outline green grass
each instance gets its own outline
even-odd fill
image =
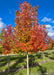
[[[54,66],[54,61],[50,62],[48,62],[38,66],[32,67],[28,70],[30,70],[30,75],[37,75],[46,73],[50,73],[54,72],[54,68],[53,64]],[[26,75],[27,69],[22,69],[24,70],[20,70],[20,71],[15,73],[9,74],[7,75]]]
[[[46,67],[48,73],[53,72],[54,72],[54,59],[53,61],[42,64],[43,67]]]
[[[44,60],[43,57],[42,53],[36,53],[38,54],[33,53],[35,54],[29,55],[29,59],[30,61],[29,62],[30,66],[29,71],[30,69],[30,75],[40,75],[37,73],[41,73],[41,74],[45,73],[49,73],[54,72],[54,63],[54,59],[51,58],[53,58],[53,53],[48,54],[50,53],[45,53],[45,58]],[[21,55],[19,56],[15,55],[17,56],[11,56],[9,57],[10,59],[10,69],[11,73],[7,74],[2,72],[2,71],[6,71],[7,73],[8,69],[8,63],[7,65],[8,61],[8,57],[6,56],[4,58],[4,56],[0,58],[1,62],[0,71],[1,72],[0,75],[26,75],[27,71],[26,66],[26,56]],[[45,60],[45,61],[49,59],[52,59],[53,61],[51,61],[43,63],[40,65],[39,62],[43,62]],[[18,71],[17,70],[22,67],[24,66],[24,68]],[[34,63],[33,67],[32,64],[32,63]],[[13,72],[11,71],[14,70]],[[37,63],[37,64],[36,65],[36,63]],[[17,71],[17,72],[16,73],[16,71]]]

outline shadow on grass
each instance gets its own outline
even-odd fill
[[[54,60],[54,57],[52,56],[48,58],[50,58],[50,59]]]
[[[4,56],[6,57],[1,57],[0,60],[0,67],[7,65],[8,61],[8,56]],[[18,58],[18,56],[9,56],[9,58],[12,62],[12,60],[17,60]]]
[[[51,56],[48,57],[53,60],[54,60],[54,52],[52,52]]]
[[[3,57],[5,56],[1,57],[0,58],[0,67],[5,66],[8,62],[8,56]],[[18,57],[9,56],[10,60],[16,60]]]
[[[23,63],[23,67],[21,64],[20,66],[17,64],[20,64],[24,62],[26,63],[25,60],[26,56],[20,56],[15,58],[16,59],[17,58],[16,62],[13,64],[11,64],[13,65],[9,67],[10,69],[9,74],[8,71],[8,67],[4,72],[0,72],[0,75],[10,75],[8,74],[12,75],[16,75],[14,74],[24,68],[25,65]],[[22,73],[19,74],[22,75]],[[12,59],[14,59],[13,57]],[[10,60],[11,60],[11,59],[10,58]]]
[[[37,70],[40,71],[42,75],[44,75],[47,71],[46,67],[42,67],[41,65],[38,65],[39,69]]]
[[[17,58],[13,57],[15,58],[10,57],[10,60],[15,60],[16,58],[16,63],[12,64],[12,66],[10,66],[10,70],[8,74],[8,68],[4,71],[6,72],[0,72],[0,75],[14,75],[18,72],[24,68],[26,68],[26,64],[20,65],[20,66],[18,65],[24,62],[27,63],[25,62],[26,56],[22,56],[18,57],[20,56],[16,57]],[[42,75],[44,75],[42,74],[47,72],[47,69],[46,68],[41,66],[38,62],[34,62],[36,58],[34,57],[37,55],[33,56],[35,55],[30,55],[29,58],[29,65],[30,67],[34,67],[38,66],[39,67],[38,71],[40,71]],[[23,75],[21,72],[19,75]]]
[[[35,73],[36,73],[39,75],[46,75],[44,74],[48,72],[47,71],[46,67],[42,67],[37,61],[34,65],[33,63],[33,66],[30,66],[30,68],[33,67],[37,68],[37,71]],[[34,73],[32,74],[36,75]],[[31,68],[30,71],[31,73]],[[38,65],[38,69],[37,67]],[[39,73],[37,73],[37,72],[38,72]]]
[[[35,61],[35,57],[32,55],[31,54],[29,61],[30,59],[29,63],[30,61],[29,65],[30,69],[32,67],[38,67],[36,66],[40,67],[37,69],[39,73],[40,71],[41,75],[45,75],[43,74],[47,72],[47,71],[46,67],[42,67],[38,62],[33,62]],[[41,56],[40,58],[42,58]],[[31,70],[30,71],[31,73]]]
[[[0,67],[5,66],[7,63],[7,57],[6,56],[4,57],[0,57]]]

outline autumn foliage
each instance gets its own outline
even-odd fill
[[[3,31],[4,30],[3,38],[3,42],[2,40],[1,43],[3,47],[1,48],[3,48],[3,52],[4,54],[17,53],[22,52],[22,53],[26,52],[33,53],[31,52],[45,51],[47,49],[48,45],[48,38],[46,29],[45,25],[40,25],[38,22],[37,15],[38,17],[38,11],[37,13],[38,6],[32,7],[29,3],[28,4],[25,0],[24,3],[20,3],[20,12],[18,9],[15,13],[16,17],[15,18],[15,25],[16,23],[15,27],[11,27],[11,25],[7,26],[7,30],[6,31],[4,27]]]
[[[2,50],[3,54],[10,54],[11,52],[11,44],[12,46],[11,42],[13,35],[11,25],[5,27],[7,27],[7,29],[3,28],[4,33],[3,34],[3,40],[1,41],[3,52]]]
[[[26,1],[22,4],[21,2],[20,5],[20,11],[17,10],[15,13],[16,17],[15,18],[15,24],[16,24],[14,28],[13,29],[16,40],[15,39],[16,43],[16,47],[20,48],[18,49],[19,51],[32,53],[33,52],[37,52],[41,50],[43,51],[47,49],[48,45],[48,38],[46,29],[45,25],[40,25],[38,22],[38,18],[37,20],[38,11],[37,13],[38,6],[33,7],[28,3]]]
[[[54,40],[53,39],[49,37],[49,45],[48,49],[51,49],[49,50],[54,49]]]

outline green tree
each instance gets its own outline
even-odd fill
[[[3,40],[3,35],[4,31],[2,29],[0,35],[0,40]]]

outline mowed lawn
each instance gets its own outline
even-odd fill
[[[29,69],[30,75],[38,75],[42,74],[40,75],[46,74],[46,75],[48,74],[46,73],[51,74],[49,73],[54,74],[54,52],[49,52],[51,53],[47,52],[44,52],[44,56],[43,58],[43,53],[41,52],[37,53],[36,54],[34,53],[29,55],[29,64],[30,68]],[[26,66],[27,62],[26,61],[26,54],[25,56],[23,55],[11,55],[13,56],[9,56],[9,59],[8,56],[4,56],[0,57],[0,75],[26,75],[27,71]],[[8,58],[9,60],[10,61],[9,64],[10,62],[9,69],[10,67],[10,72],[8,73]]]

